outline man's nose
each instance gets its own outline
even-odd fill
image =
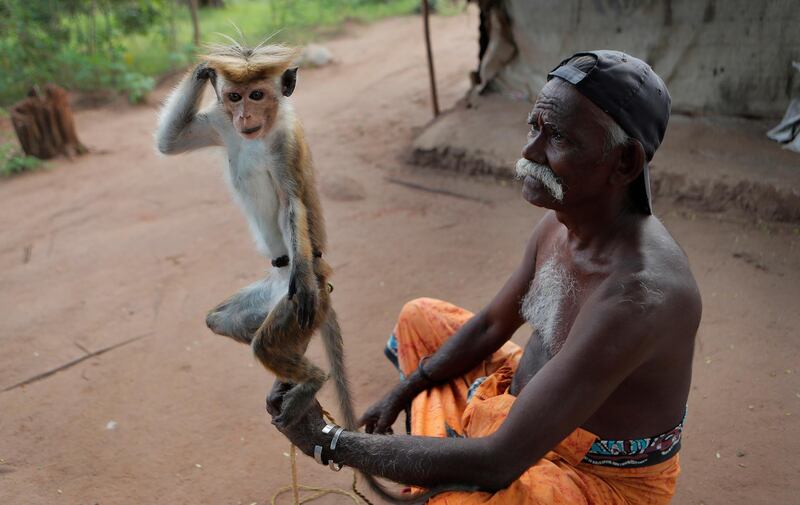
[[[544,148],[544,141],[543,136],[535,132],[534,134],[529,136],[521,154],[526,159],[542,165],[547,165],[547,160]]]

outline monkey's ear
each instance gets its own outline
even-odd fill
[[[291,96],[295,88],[296,84],[298,67],[294,67],[286,70],[283,74],[281,80],[282,92],[283,96],[287,97]]]

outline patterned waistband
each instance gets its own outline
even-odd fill
[[[585,456],[582,462],[594,465],[620,467],[643,467],[658,464],[671,458],[680,451],[683,426],[685,421],[686,413],[684,418],[675,428],[654,437],[629,440],[596,440]]]

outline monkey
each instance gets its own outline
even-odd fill
[[[258,251],[271,260],[272,268],[265,277],[234,294],[207,313],[206,324],[213,332],[250,345],[256,358],[280,380],[294,385],[286,395],[282,414],[275,422],[287,426],[304,414],[327,378],[326,374],[304,356],[312,334],[318,329],[323,339],[346,428],[355,429],[356,422],[344,365],[342,337],[336,314],[331,305],[328,279],[333,271],[325,259],[326,235],[310,152],[300,123],[289,100],[296,86],[297,68],[290,66],[297,55],[296,49],[281,45],[262,45],[252,48],[235,44],[211,46],[200,64],[182,80],[166,100],[160,114],[156,134],[157,149],[162,153],[169,155],[212,146],[224,146],[228,156],[227,179],[234,197],[245,214]],[[218,100],[209,107],[199,111],[202,93],[210,81]]]
[[[251,49],[231,39],[232,45],[212,45],[197,66],[185,76],[165,101],[160,112],[155,136],[158,151],[167,156],[211,146],[223,147],[227,154],[226,178],[234,198],[242,209],[259,252],[271,261],[271,268],[266,277],[247,286],[220,303],[207,314],[206,323],[212,332],[251,346],[253,353],[263,366],[276,374],[275,388],[288,389],[283,398],[280,414],[272,420],[278,425],[289,426],[311,407],[319,390],[327,379],[326,374],[304,356],[312,334],[319,329],[323,341],[346,430],[358,430],[344,362],[343,343],[337,316],[331,304],[329,278],[333,271],[325,259],[326,234],[310,151],[300,123],[289,100],[297,83],[297,67],[291,66],[298,51],[283,45],[259,45]],[[383,498],[394,503],[422,503],[435,494],[449,490],[466,490],[460,487],[432,490],[420,496],[398,495],[388,490],[371,475],[360,472],[371,488]],[[211,85],[218,100],[200,111],[202,95],[207,83]]]

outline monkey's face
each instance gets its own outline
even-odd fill
[[[267,134],[274,125],[278,110],[279,102],[279,93],[278,86],[273,80],[265,79],[242,84],[222,82],[220,95],[223,105],[237,132],[245,139],[254,139],[262,137]]]

